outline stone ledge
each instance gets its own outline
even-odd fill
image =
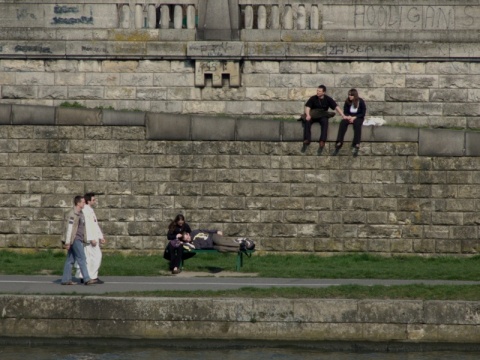
[[[146,115],[144,112],[120,111],[107,110],[103,110],[102,115],[102,124],[112,126],[145,126],[145,119]]]
[[[12,106],[12,125],[55,125],[55,113],[56,109],[54,107],[42,106],[15,105]]]
[[[245,141],[302,142],[303,130],[301,122],[277,120],[230,117],[226,116],[218,117],[210,116],[124,111],[78,108],[54,107],[34,105],[16,105],[0,104],[0,124],[25,125],[109,126],[146,126],[147,139],[152,140],[236,141]],[[408,142],[419,143],[419,156],[480,156],[479,133],[474,131],[442,129],[424,129],[381,126],[365,126],[362,130],[362,142]],[[338,130],[338,123],[329,123],[328,141],[335,142]],[[312,128],[312,141],[316,142],[320,134],[320,127],[317,123]],[[350,126],[345,137],[345,142],[352,141],[353,131]]]
[[[235,119],[222,117],[192,116],[192,140],[197,141],[231,141],[235,140]]]
[[[56,112],[55,123],[58,125],[81,125],[88,126],[97,125],[101,125],[102,110],[96,109],[90,109],[68,108],[58,107]]]
[[[0,125],[6,125],[11,123],[12,105],[4,104],[0,104]]]
[[[479,343],[480,333],[475,330],[478,325],[478,314],[479,302],[452,301],[320,299],[263,299],[181,298],[87,297],[71,296],[63,297],[43,295],[0,295],[0,306],[3,310],[0,326],[0,337],[18,337],[49,338],[68,333],[73,337],[127,338],[148,339],[178,339],[193,336],[197,339],[291,340],[298,339],[305,341],[374,341],[383,342],[397,340],[407,342]],[[77,331],[70,332],[73,323]],[[64,306],[65,302],[72,306]]]

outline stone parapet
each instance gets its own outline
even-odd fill
[[[324,341],[354,341],[422,343],[453,343],[474,344],[480,342],[480,335],[477,330],[479,302],[457,301],[310,299],[268,299],[176,298],[128,298],[32,296],[1,295],[0,305],[3,310],[0,319],[0,337],[62,338],[68,333],[71,338],[175,339],[220,340],[273,340]],[[64,306],[66,300],[70,306]]]

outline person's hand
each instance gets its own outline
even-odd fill
[[[106,240],[105,239],[101,239],[100,242],[102,244],[106,243]]]
[[[217,232],[218,235],[223,236],[223,232],[219,230]]]
[[[180,239],[184,236],[180,233],[176,235],[177,240],[178,239]]]
[[[69,250],[70,246],[70,244],[63,244],[63,248],[67,250]]]
[[[94,248],[97,244],[97,241],[96,240],[92,240],[91,243],[91,244]]]
[[[310,114],[307,114],[305,118],[307,120],[305,121],[310,121],[311,119],[311,118]]]

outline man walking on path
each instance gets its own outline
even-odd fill
[[[102,232],[99,226],[93,207],[97,202],[95,194],[91,192],[85,194],[85,205],[83,209],[83,213],[85,217],[86,239],[84,246],[84,252],[85,252],[87,268],[91,278],[96,280],[96,283],[102,284],[105,283],[98,278],[98,273],[102,259],[102,254],[100,244],[104,244],[105,240]],[[81,278],[83,282],[80,266],[77,266],[76,277]]]
[[[75,261],[77,261],[81,273],[85,282],[85,285],[91,285],[96,283],[96,280],[91,279],[86,264],[85,254],[83,245],[85,237],[85,218],[82,210],[85,205],[85,200],[83,196],[75,196],[74,201],[74,208],[70,210],[67,216],[67,223],[62,241],[64,248],[68,250],[67,254],[67,258],[64,265],[63,274],[61,284],[64,285],[75,285],[76,283],[72,281],[72,267]]]

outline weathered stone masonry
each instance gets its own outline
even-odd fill
[[[479,303],[456,301],[428,301],[321,299],[239,299],[125,298],[34,296],[16,296],[2,295],[0,299],[2,314],[0,318],[0,337],[63,338],[67,333],[70,340],[77,338],[184,339],[221,340],[238,339],[285,341],[316,341],[391,342],[391,347],[403,343],[450,343],[446,348],[451,350],[455,343],[463,343],[464,351],[471,344],[478,344],[480,337],[478,329]],[[73,306],[63,306],[66,301]]]
[[[383,116],[389,123],[470,128],[478,128],[480,67],[477,60],[480,49],[476,33],[480,27],[480,7],[475,0],[448,1],[434,0],[380,1],[326,0],[320,1],[268,0],[223,0],[207,8],[205,0],[172,0],[167,3],[159,2],[104,0],[92,2],[67,0],[62,3],[0,0],[0,103],[56,106],[65,101],[76,101],[89,107],[98,106],[168,113],[291,116],[300,112],[306,99],[320,83],[327,84],[331,95],[341,102],[351,87],[357,87],[368,104],[368,115]]]
[[[479,145],[477,132],[383,127],[365,127],[361,155],[354,159],[346,147],[337,157],[317,156],[314,144],[304,155],[300,151],[301,124],[297,122],[233,118],[189,116],[150,113],[2,105],[0,109],[1,134],[0,145],[0,248],[58,248],[64,213],[70,206],[74,195],[88,191],[101,192],[98,215],[108,240],[108,249],[159,250],[163,248],[167,223],[179,212],[183,212],[193,227],[219,228],[229,237],[248,236],[257,240],[260,250],[334,253],[363,251],[390,254],[476,254],[479,247]],[[332,126],[330,141],[336,136],[336,127]],[[449,147],[437,146],[448,141]]]
[[[416,253],[425,254],[476,254],[478,249],[479,165],[478,117],[480,113],[478,98],[480,6],[477,1],[409,0],[403,2],[335,0],[297,2],[293,1],[227,0],[210,7],[204,0],[172,0],[168,4],[113,0],[45,2],[0,0],[0,154],[0,248],[57,248],[63,215],[74,194],[89,191],[102,192],[99,214],[112,249],[156,250],[163,248],[166,223],[181,210],[194,226],[220,227],[228,236],[252,236],[265,251]],[[285,118],[298,116],[306,99],[321,82],[327,85],[330,93],[341,103],[350,87],[357,87],[368,104],[368,115],[381,116],[391,124],[459,128],[465,131],[447,131],[410,128],[365,128],[361,157],[354,159],[343,152],[340,157],[316,156],[313,146],[305,155],[299,152],[300,124],[295,122],[240,119],[240,115]],[[136,112],[116,112],[108,110],[76,110],[54,107],[65,101],[78,102],[89,107],[141,110]],[[331,126],[329,140],[335,139],[336,127]]]

